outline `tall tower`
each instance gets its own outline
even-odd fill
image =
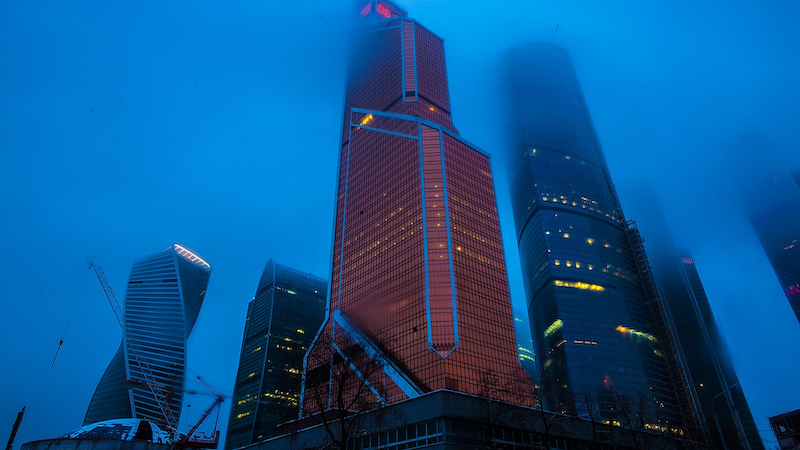
[[[489,156],[461,138],[452,125],[443,40],[388,1],[364,1],[356,11],[360,20],[354,37],[346,91],[335,219],[329,315],[308,356],[304,394],[306,413],[332,408],[337,388],[328,375],[347,366],[370,385],[372,402],[385,403],[416,397],[431,390],[448,389],[520,403],[533,402],[515,389],[531,384],[517,360],[512,314]]]
[[[687,249],[674,249],[672,261],[658,261],[655,266],[659,277],[662,295],[669,308],[689,382],[709,437],[715,445],[720,445],[720,432],[728,449],[765,449],[730,358],[730,353],[716,322],[692,256]]]
[[[752,225],[787,298],[791,308],[799,323],[800,321],[800,189],[800,169],[796,169],[791,175],[787,173],[775,177],[765,186],[753,189],[756,195],[745,200]]]
[[[128,280],[124,309],[125,317],[125,335],[119,349],[100,381],[86,413],[84,424],[118,418],[146,418],[162,424],[166,421],[155,397],[146,383],[142,368],[131,354],[134,344],[140,361],[149,366],[157,385],[169,393],[165,397],[174,417],[167,425],[174,430],[178,426],[182,406],[186,367],[186,343],[200,311],[210,278],[211,266],[201,257],[182,245],[174,244],[165,249],[135,262]]]
[[[692,255],[688,250],[676,247],[664,216],[655,200],[655,193],[645,191],[642,200],[646,200],[646,204],[639,205],[639,221],[648,238],[645,245],[657,279],[659,292],[667,311],[685,377],[685,384],[690,392],[698,430],[708,443],[721,448],[723,444],[719,436],[725,436],[725,446],[729,449],[764,449],[763,445],[731,360],[728,348],[716,321]]]
[[[647,428],[682,433],[682,418],[659,335],[658,318],[639,271],[645,266],[631,248],[637,234],[629,232],[571,60],[566,50],[551,44],[538,43],[518,47],[510,55],[511,83],[515,109],[509,113],[517,142],[510,155],[512,201],[532,335],[547,408],[587,416],[597,411],[602,421],[623,422],[633,403],[648,411]]]
[[[302,377],[303,361],[307,349],[324,318],[328,287],[326,280],[275,263],[271,260],[266,264],[253,300],[249,303],[240,359],[234,388],[233,401],[226,439],[225,449],[238,448],[276,435],[276,425],[297,418]]]

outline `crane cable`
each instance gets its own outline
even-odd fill
[[[65,338],[71,323],[74,317],[80,299],[88,277],[89,271],[92,267],[88,267],[79,291],[69,316],[63,332],[59,340],[58,346],[50,368],[52,370],[54,366],[55,362]]]

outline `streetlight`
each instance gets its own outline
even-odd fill
[[[712,398],[711,404],[713,415],[718,433],[723,446],[723,450],[728,450],[725,438],[722,432],[714,405],[714,401],[719,397],[727,393],[736,388],[741,388],[740,383],[735,383]],[[733,420],[736,420],[735,416]]]

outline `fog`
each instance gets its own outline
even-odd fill
[[[15,444],[58,436],[79,427],[91,397],[122,336],[98,283],[90,277],[82,290],[87,260],[100,264],[121,296],[133,260],[178,242],[201,254],[213,267],[209,290],[189,344],[188,366],[221,392],[232,392],[247,307],[267,259],[328,278],[344,78],[347,2],[314,0],[306,2],[139,2],[135,3],[29,1],[0,3],[0,286],[0,381],[5,390],[0,407],[0,430],[9,429],[22,405],[28,406]],[[397,0],[413,18],[445,39],[454,123],[462,136],[492,155],[514,309],[526,310],[509,202],[504,152],[510,141],[502,124],[507,115],[502,57],[507,47],[527,41],[553,41],[569,50],[627,219],[634,219],[649,201],[638,194],[647,186],[660,201],[676,244],[691,250],[758,427],[768,444],[774,441],[765,417],[800,407],[799,327],[746,217],[742,198],[779,174],[800,166],[800,128],[800,1],[759,4],[741,1],[673,2],[507,1],[500,5],[468,0]],[[182,423],[195,421],[214,398],[198,395],[187,397]],[[230,400],[226,400],[219,419],[224,438]],[[53,368],[49,369],[62,334],[65,341]],[[191,379],[186,389],[202,389]]]

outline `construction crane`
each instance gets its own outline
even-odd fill
[[[204,413],[200,419],[185,436],[181,437],[177,429],[177,420],[170,407],[169,400],[175,391],[175,385],[168,386],[158,383],[145,359],[141,356],[141,350],[138,343],[133,335],[128,333],[126,326],[125,314],[124,309],[116,294],[111,287],[102,269],[90,261],[89,268],[93,269],[115,314],[123,333],[123,337],[127,344],[128,354],[133,357],[134,362],[141,370],[144,380],[129,380],[130,384],[143,385],[150,390],[160,409],[166,426],[175,437],[175,449],[202,448],[214,449],[218,448],[219,434],[215,424],[213,438],[198,438],[192,436],[204,421],[224,400],[225,396],[220,394],[199,376],[195,374],[197,378],[215,397],[214,403]]]
[[[135,364],[140,368],[144,379],[144,385],[146,385],[152,394],[162,414],[166,427],[176,436],[178,435],[177,430],[177,420],[170,407],[167,397],[170,393],[170,388],[159,384],[153,374],[146,360],[141,355],[141,350],[138,343],[133,335],[128,333],[126,325],[125,315],[122,303],[118,300],[117,296],[111,287],[102,269],[94,263],[88,262],[89,267],[93,269],[115,314],[123,333],[123,338],[127,345],[128,355],[132,356]]]
[[[224,401],[225,397],[212,388],[208,383],[199,376],[196,375],[197,378],[215,397],[213,404],[206,410],[199,420],[182,439],[175,443],[175,449],[198,448],[202,448],[217,449],[219,438],[219,432],[216,428],[216,422],[212,438],[197,438],[192,436],[209,415]],[[218,409],[217,420],[218,420],[219,411]]]

